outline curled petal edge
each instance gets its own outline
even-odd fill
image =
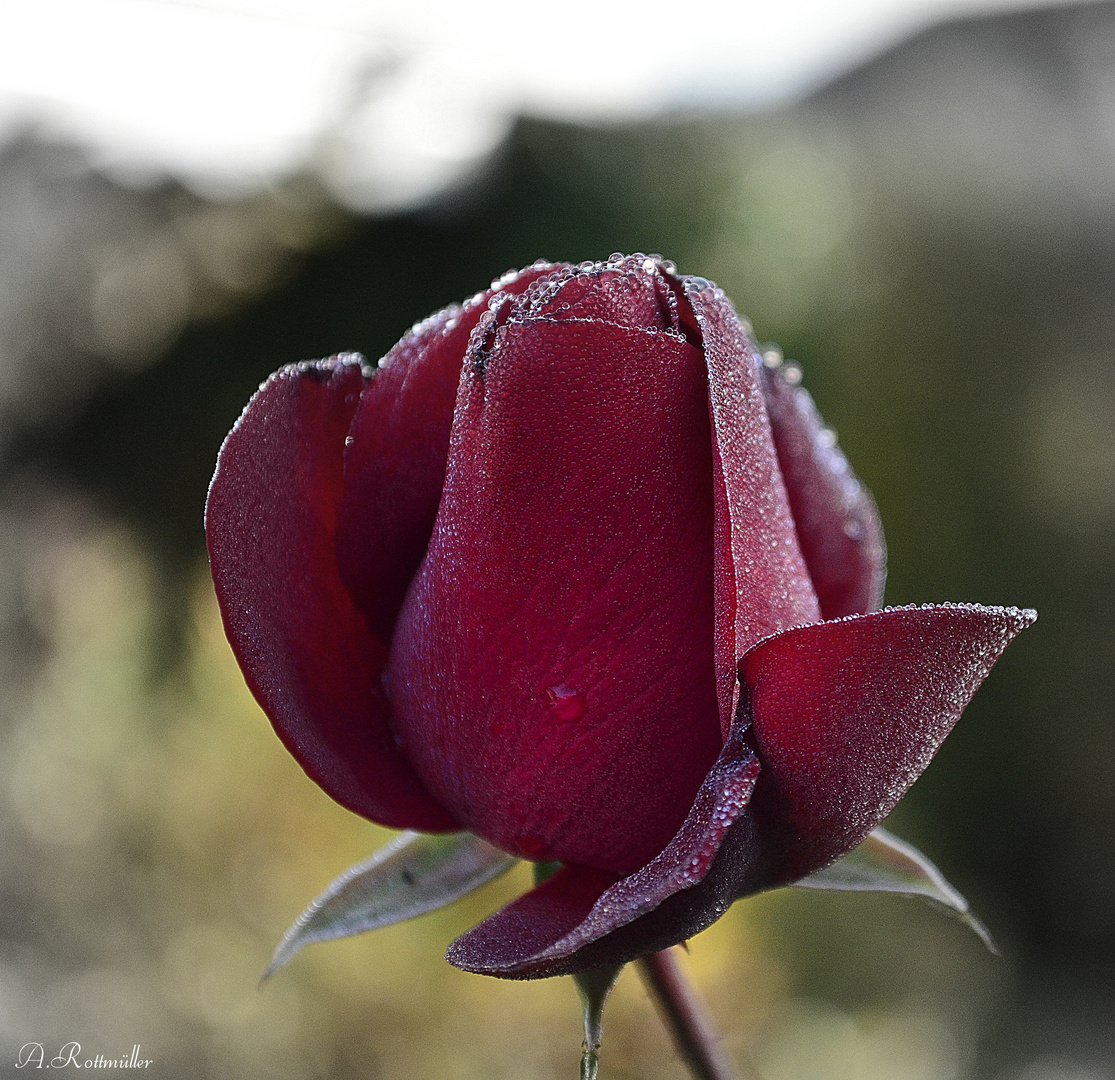
[[[821,738],[842,737],[849,731],[839,718],[856,714],[857,706],[839,677],[851,667],[872,677],[859,680],[865,698],[889,708],[914,701],[909,729],[885,771],[858,770],[859,789],[850,822],[825,821],[837,840],[819,845],[795,835],[777,779],[786,759],[776,744],[776,725],[764,723],[764,694],[746,694],[720,758],[708,775],[681,830],[661,854],[637,872],[623,879],[571,865],[454,941],[447,954],[449,962],[468,971],[514,979],[549,977],[627,961],[684,941],[719,919],[735,899],[791,882],[823,868],[855,847],[885,816],[925,766],[1008,642],[1037,617],[1035,612],[973,605],[939,605],[894,609],[786,630],[757,643],[740,661],[741,678],[752,692],[755,673],[764,671],[768,690],[781,674],[797,686],[797,700],[824,714],[827,683],[837,688]],[[812,650],[819,663],[812,668],[793,662],[816,635],[833,638],[833,647]],[[898,651],[877,648],[890,624],[900,630]],[[907,677],[897,693],[880,690],[896,680],[889,666],[899,661]],[[759,729],[765,729],[776,760],[768,761]],[[925,682],[950,682],[935,697]],[[845,764],[856,765],[853,746],[845,746]],[[873,758],[881,748],[869,742],[861,751]]]
[[[770,858],[769,885],[788,884],[828,865],[858,845],[883,820],[926,767],[1009,642],[1036,618],[1036,612],[971,604],[948,604],[895,608],[791,629],[764,640],[742,657],[739,668],[741,689],[752,724],[751,738],[764,770],[751,807]]]
[[[655,910],[672,895],[700,881],[708,871],[727,833],[746,807],[759,774],[759,762],[741,737],[733,736],[708,774],[682,827],[662,852],[634,874],[622,878],[586,867],[568,866],[455,941],[446,955],[449,962],[468,971],[512,978],[533,978],[570,973],[610,962],[622,963],[648,950],[639,950],[614,961],[594,961],[592,946]]]

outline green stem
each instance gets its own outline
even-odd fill
[[[597,1080],[601,1039],[601,1021],[603,1009],[609,994],[621,970],[621,966],[592,969],[576,974],[574,978],[580,992],[584,1009],[584,1025],[585,1035],[581,1063],[581,1080]]]
[[[597,1080],[598,1076],[599,1056],[598,1052],[599,1046],[594,1047],[590,1047],[586,1039],[585,1047],[582,1053],[580,1076],[582,1080]]]
[[[710,1017],[679,965],[676,947],[644,957],[637,962],[640,972],[653,996],[679,1053],[697,1080],[738,1080],[738,1075],[724,1053]]]

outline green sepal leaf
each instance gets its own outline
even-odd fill
[[[519,861],[468,832],[433,835],[406,830],[368,859],[351,867],[314,900],[285,934],[263,976],[264,981],[282,968],[307,944],[346,937],[397,923],[441,908],[498,877]]]
[[[985,926],[971,911],[968,902],[944,877],[936,866],[916,848],[881,828],[877,828],[855,849],[833,864],[795,883],[797,887],[846,891],[888,892],[919,897],[958,918],[977,934],[989,950],[997,956],[999,951]]]

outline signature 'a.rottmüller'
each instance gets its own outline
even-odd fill
[[[508,853],[563,868],[454,942],[447,958],[466,970],[522,979],[618,964],[677,944],[713,923],[736,898],[804,878],[860,845],[921,773],[1004,648],[1036,616],[1029,611],[964,603],[880,610],[885,551],[875,509],[803,390],[778,363],[767,364],[722,291],[653,257],[574,266],[538,263],[416,326],[374,369],[352,353],[282,369],[257,392],[223,446],[207,504],[211,565],[226,629],[249,684],[283,741],[313,779],[341,804],[381,825],[432,832],[468,830]]]

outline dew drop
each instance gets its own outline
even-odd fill
[[[563,721],[577,721],[585,714],[585,702],[581,695],[564,684],[560,684],[547,689],[546,693],[553,715]]]
[[[776,348],[769,348],[763,352],[762,359],[764,366],[770,369],[777,369],[783,364],[783,355],[780,349]]]

